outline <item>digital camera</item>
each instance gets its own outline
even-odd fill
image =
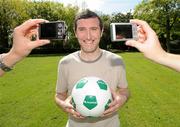
[[[136,40],[138,39],[137,32],[137,26],[136,24],[126,23],[111,23],[110,25],[111,41],[124,41],[132,39]]]
[[[39,39],[43,39],[54,40],[64,40],[66,37],[66,33],[67,27],[64,21],[53,21],[49,22],[46,22],[38,24],[40,25],[39,28]]]

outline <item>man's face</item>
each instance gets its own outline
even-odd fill
[[[99,44],[101,36],[101,31],[98,18],[89,18],[87,19],[81,19],[77,21],[77,30],[76,28],[75,34],[78,40],[81,47],[81,50],[87,53],[91,53],[95,51],[99,48]]]

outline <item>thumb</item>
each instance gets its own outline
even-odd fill
[[[50,43],[50,41],[48,40],[36,40],[38,41],[34,41],[30,43],[30,45],[31,49],[32,49],[45,45]]]
[[[66,103],[65,108],[68,108],[73,109],[73,108],[72,104],[68,103]]]
[[[140,48],[142,44],[140,42],[133,40],[129,40],[128,42],[127,40],[125,44],[128,46],[131,46],[136,48],[139,49],[140,49]]]
[[[71,105],[72,96],[69,96],[65,101],[66,103],[69,108],[73,108],[72,103]]]
[[[111,87],[110,90],[112,95],[113,101],[115,96],[116,96],[116,93]]]

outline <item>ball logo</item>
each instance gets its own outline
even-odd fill
[[[97,101],[96,96],[88,95],[84,98],[86,99],[83,101],[83,105],[89,109],[90,110],[96,107],[97,105]]]

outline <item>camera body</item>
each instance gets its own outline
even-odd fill
[[[67,29],[66,25],[64,21],[50,21],[52,22],[48,22],[40,23],[39,26],[39,39],[43,39],[54,40],[64,40],[66,37],[66,33],[67,33],[66,29]]]
[[[123,41],[132,40],[130,39],[136,40],[138,39],[137,32],[137,26],[136,24],[126,23],[111,23],[110,25],[111,41]]]

